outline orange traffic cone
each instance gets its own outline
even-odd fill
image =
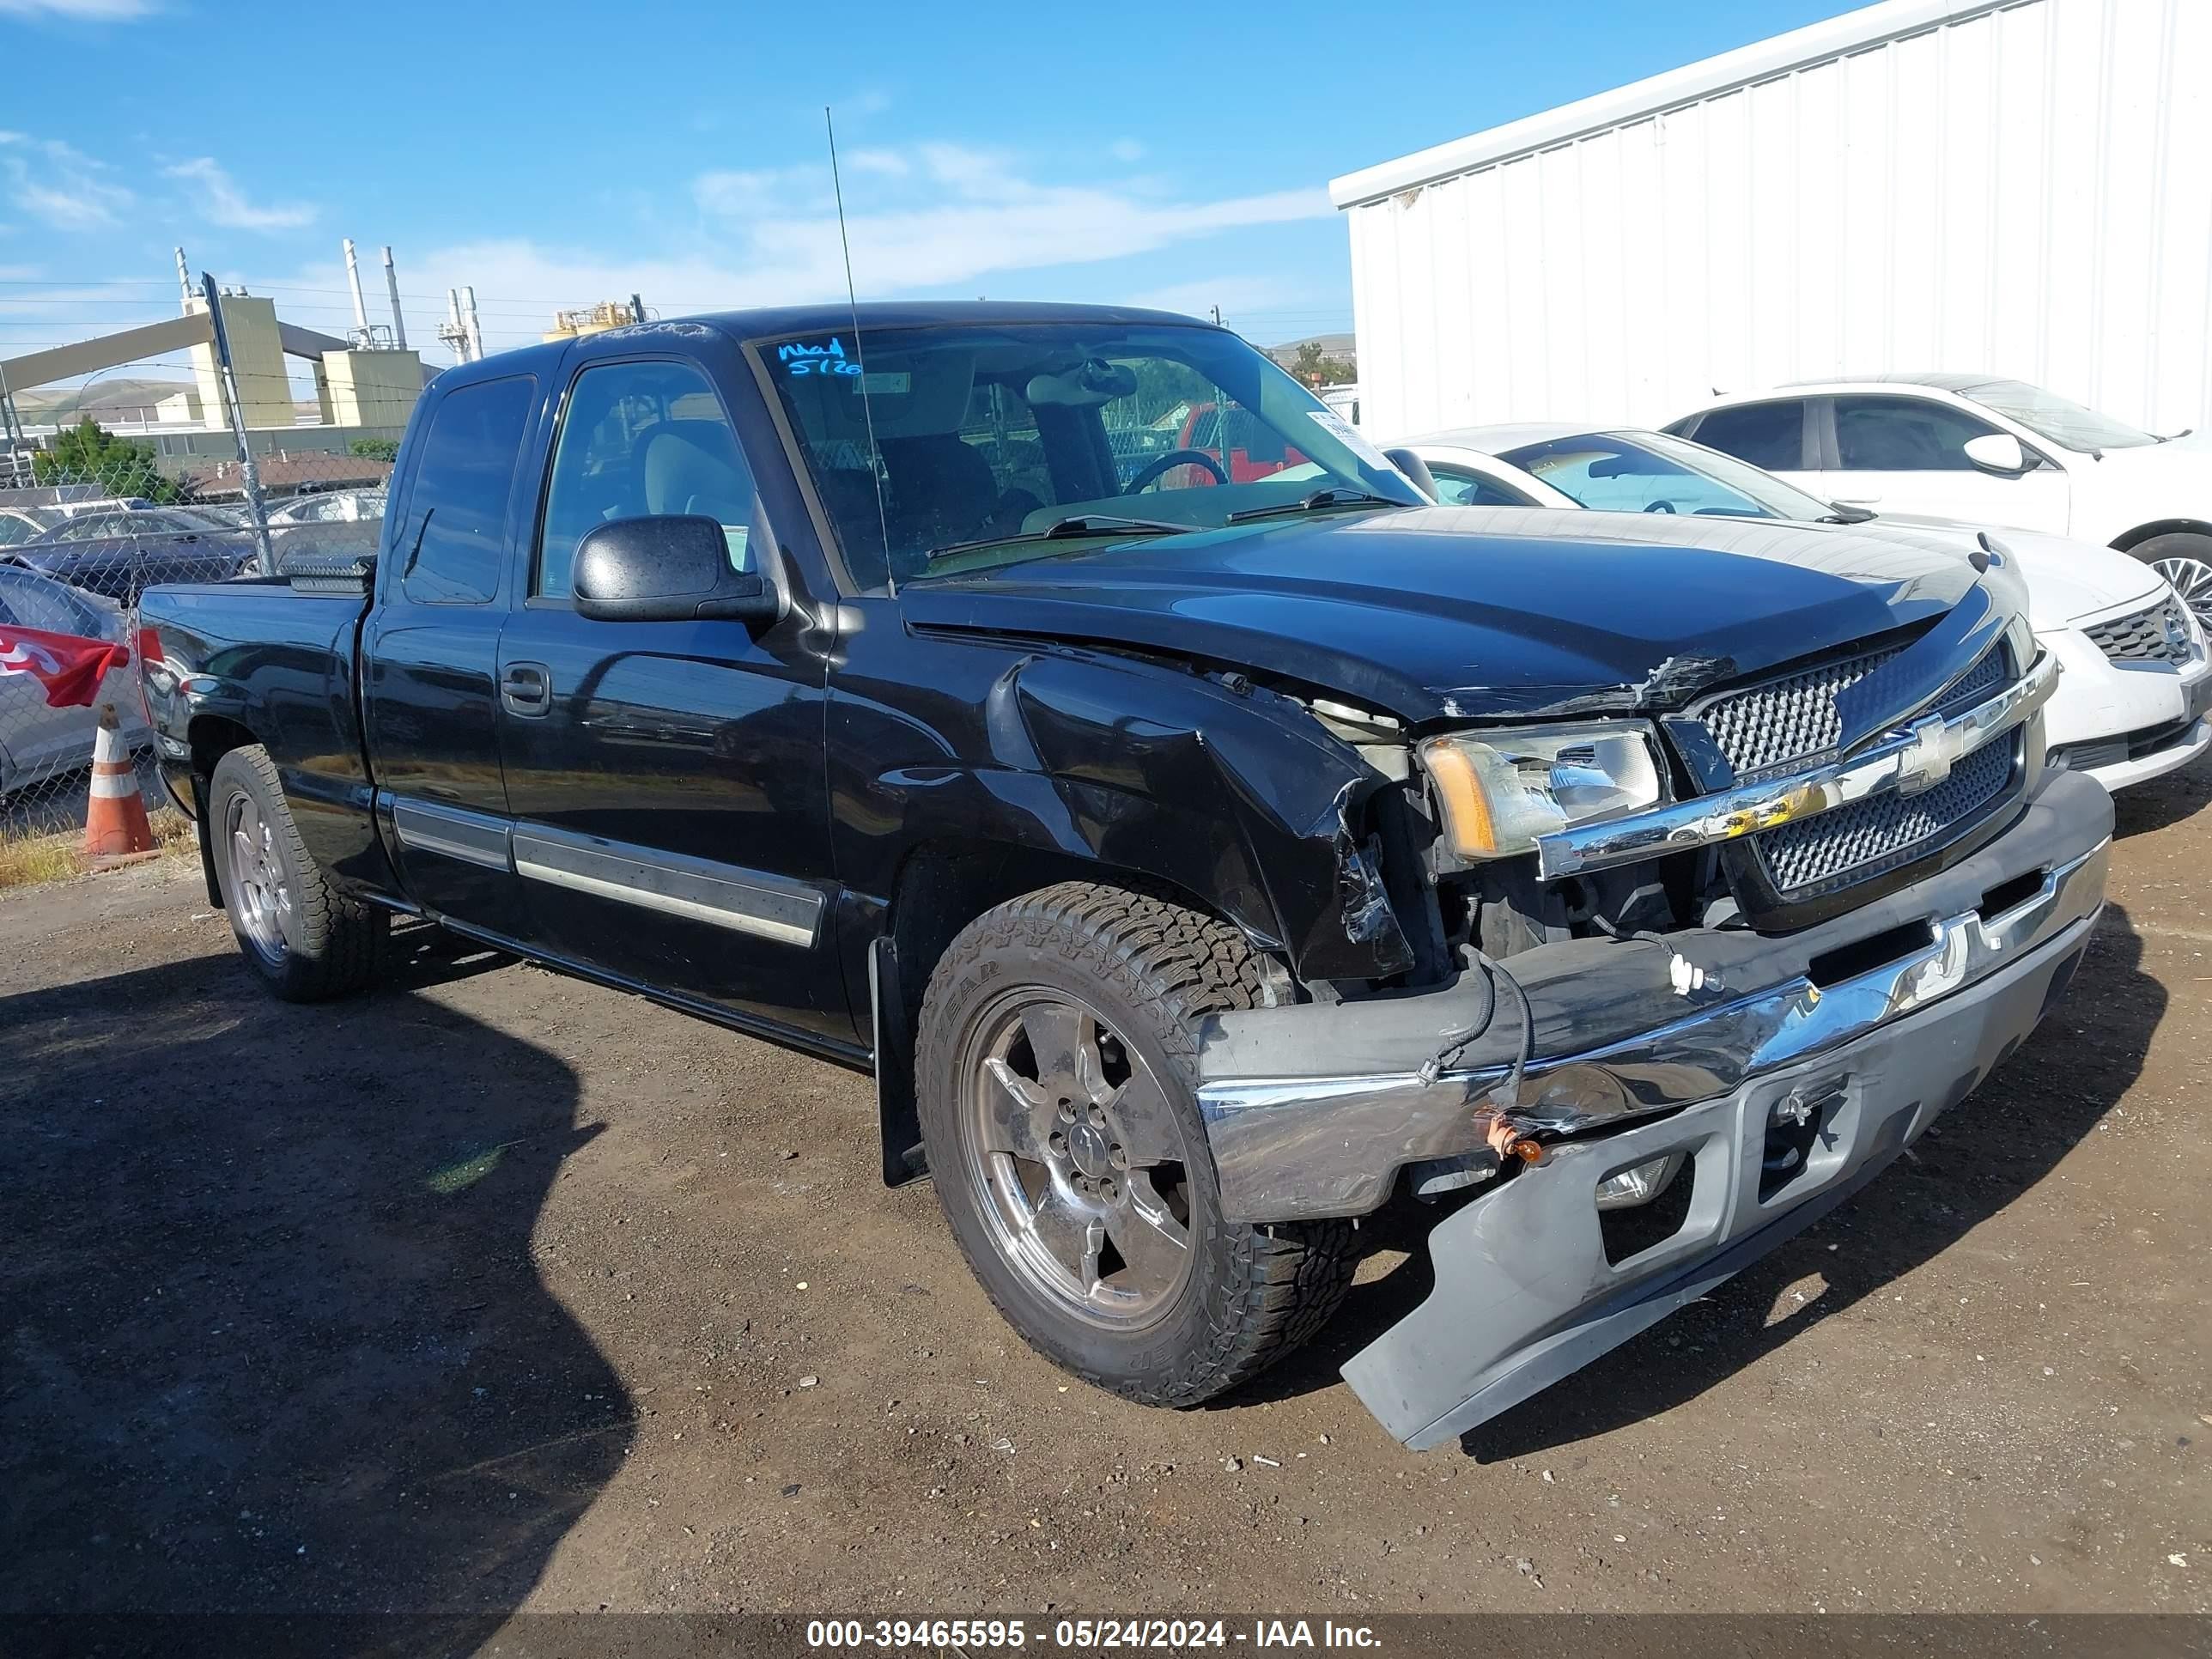
[[[101,708],[92,769],[84,850],[88,865],[97,871],[159,856],[131,758],[121,738],[115,708],[111,703]]]

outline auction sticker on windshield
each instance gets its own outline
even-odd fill
[[[1350,449],[1357,458],[1365,465],[1378,471],[1395,471],[1395,465],[1334,410],[1320,409],[1308,411],[1310,418]]]

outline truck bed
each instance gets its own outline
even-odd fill
[[[368,601],[358,594],[302,593],[282,580],[157,585],[141,596],[141,629],[151,629],[161,647],[144,676],[147,696],[167,791],[186,811],[200,815],[192,782],[194,743],[206,746],[225,723],[246,728],[266,747],[279,771],[303,836],[318,860],[380,891],[398,890],[372,822],[372,788],[359,722],[357,633]],[[167,671],[168,661],[197,665],[189,674]]]

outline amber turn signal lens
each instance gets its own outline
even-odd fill
[[[1487,857],[1498,852],[1496,829],[1485,794],[1479,783],[1473,762],[1463,751],[1450,746],[1439,745],[1428,751],[1428,772],[1443,805],[1446,825],[1455,851],[1465,857]]]

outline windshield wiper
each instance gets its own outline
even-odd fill
[[[1236,511],[1227,514],[1224,523],[1236,524],[1271,517],[1314,511],[1333,507],[1371,505],[1398,507],[1414,504],[1348,486],[1328,486],[1316,490],[1297,500]]]
[[[1100,534],[1180,534],[1194,532],[1199,526],[1105,514],[1083,514],[1060,520],[1042,530],[969,539],[932,548],[924,556],[930,561],[977,549]]]

